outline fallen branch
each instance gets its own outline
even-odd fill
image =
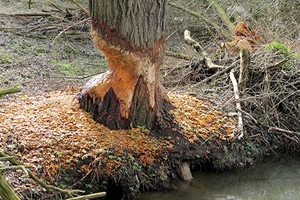
[[[185,42],[191,46],[202,56],[203,56],[205,60],[208,67],[211,68],[215,68],[213,69],[220,68],[224,68],[224,66],[220,66],[213,63],[209,57],[206,55],[208,55],[204,49],[200,44],[200,43],[191,38],[190,33],[190,31],[189,30],[185,30],[184,33],[184,38]]]
[[[1,172],[0,175],[0,197],[4,198],[2,199],[5,200],[20,200],[20,199],[10,186],[6,181]]]
[[[63,189],[53,186],[47,184],[40,179],[32,173],[30,169],[25,168],[26,166],[25,167],[21,169],[23,169],[24,172],[24,169],[29,176],[31,178],[41,186],[47,190],[49,192],[53,191],[60,192],[66,194],[70,196],[74,196],[72,195],[78,196],[77,192],[78,193],[85,193],[85,191],[81,190],[73,190]],[[9,158],[9,161],[12,165],[17,166],[24,166],[23,163],[15,159],[12,159],[11,156],[8,155],[3,152],[0,151],[0,157]]]
[[[236,65],[238,61],[238,60],[234,62],[230,65],[231,66],[225,68],[218,72],[197,83],[190,87],[193,88],[194,88],[202,84],[203,84],[208,81],[216,77],[221,75],[222,74],[223,74],[232,69],[235,67],[236,67]]]
[[[194,88],[224,73],[234,68],[236,64],[239,61],[236,61],[230,65],[231,66],[225,68],[224,66],[217,65],[213,63],[209,57],[208,57],[206,52],[202,46],[198,42],[191,38],[189,30],[185,30],[184,33],[184,40],[185,40],[187,44],[191,45],[201,56],[203,56],[206,63],[209,68],[219,69],[221,68],[222,70],[209,77],[208,77],[200,82],[199,82],[190,87],[193,88]]]
[[[192,60],[193,57],[192,56],[178,53],[168,52],[169,51],[165,52],[165,55],[168,56],[180,59],[188,60],[188,61]]]
[[[291,131],[275,127],[269,127],[268,132],[273,132],[278,131],[276,132],[286,133],[292,135],[300,136],[300,132]]]
[[[1,14],[0,16],[51,16],[54,14],[48,13],[16,13],[12,14]]]
[[[101,193],[97,193],[86,195],[84,195],[77,197],[66,199],[69,200],[79,200],[94,199],[99,197],[103,197],[106,196],[106,192],[99,192]]]
[[[236,78],[234,76],[234,71],[233,68],[230,72],[230,78],[232,82],[233,86],[234,94],[234,96],[236,100],[236,106],[238,110],[238,127],[237,125],[238,131],[238,132],[242,133],[238,136],[238,139],[241,139],[243,136],[243,125],[242,114],[239,110],[241,110],[241,105],[239,99],[239,95],[238,84]]]
[[[0,88],[0,96],[4,95],[9,94],[17,93],[21,91],[21,90],[22,89],[13,87],[11,88]]]
[[[207,56],[207,54],[203,47],[198,42],[191,38],[190,33],[190,31],[189,30],[185,30],[184,33],[184,38],[185,42],[194,48],[197,52],[203,56]]]

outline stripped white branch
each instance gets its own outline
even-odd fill
[[[239,99],[239,95],[238,84],[236,79],[234,75],[234,71],[233,68],[230,72],[230,78],[232,82],[233,86],[234,94],[234,96],[236,100],[236,105],[238,112],[238,132],[240,132],[240,136],[239,134],[238,139],[241,139],[243,136],[243,126],[242,113],[240,112],[241,108],[240,100]]]

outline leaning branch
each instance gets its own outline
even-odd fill
[[[219,14],[219,16],[226,25],[228,29],[229,29],[231,33],[234,33],[235,26],[230,20],[224,9],[214,0],[211,0],[212,3],[214,7],[215,7]]]
[[[203,47],[198,42],[191,38],[190,33],[190,31],[189,30],[185,30],[184,33],[184,38],[185,42],[191,46],[200,54],[202,55],[200,56],[207,56],[207,54]]]
[[[89,11],[88,11],[75,0],[69,0],[72,2],[77,6],[88,16],[90,16],[90,15]]]

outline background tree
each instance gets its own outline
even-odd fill
[[[156,0],[158,1],[146,0],[135,1],[123,0],[89,0],[91,17],[92,29],[91,31],[94,42],[107,58],[109,65],[108,71],[95,77],[88,82],[81,92],[80,103],[82,107],[93,115],[95,121],[104,124],[113,129],[122,128],[126,128],[137,125],[144,125],[152,129],[155,125],[164,126],[168,125],[171,118],[168,112],[172,106],[168,98],[165,90],[159,82],[159,69],[163,61],[165,46],[165,24],[167,0]]]

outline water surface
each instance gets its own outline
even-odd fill
[[[235,200],[300,200],[300,158],[295,156],[283,156],[279,157],[268,157],[258,162],[253,166],[247,169],[230,171],[220,173],[212,172],[194,172],[193,175],[194,179],[190,182],[176,181],[173,184],[176,189],[167,191],[157,192],[148,192],[141,195],[141,200],[228,200],[226,199]]]

